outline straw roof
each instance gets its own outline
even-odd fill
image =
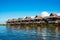
[[[60,18],[60,16],[45,16],[47,17],[43,17],[46,18]]]
[[[55,14],[52,14],[51,12],[50,16],[43,17],[46,18],[60,18],[60,16],[59,16]]]
[[[32,18],[28,16],[29,17],[25,17],[24,20],[31,20]]]
[[[11,22],[11,18],[10,20],[9,18],[7,22]]]
[[[19,18],[17,19],[18,21],[23,20],[23,18]]]
[[[34,20],[35,19],[42,19],[42,17],[40,16],[35,16]]]
[[[13,19],[10,21],[17,21],[17,19]]]
[[[57,16],[59,15],[55,14],[51,13],[50,16]]]

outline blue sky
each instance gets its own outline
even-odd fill
[[[5,23],[5,21],[9,20],[7,19],[18,18],[22,18],[26,16],[31,16],[40,15],[42,13],[40,12],[47,11],[49,13],[53,12],[57,12],[60,13],[60,0],[0,0],[0,23]]]

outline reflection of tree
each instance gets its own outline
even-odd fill
[[[55,37],[55,33],[56,35],[55,31],[55,27],[49,27],[50,33],[52,37]]]
[[[30,29],[30,28],[31,27],[27,26],[25,28],[28,33]]]
[[[39,26],[37,27],[36,28],[36,32],[37,40],[40,40],[41,36],[41,27]]]

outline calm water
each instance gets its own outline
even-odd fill
[[[60,28],[58,27],[31,27],[27,26],[23,27],[19,26],[9,26],[11,27],[4,26],[0,26],[0,40],[60,40]]]

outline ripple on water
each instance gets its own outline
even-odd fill
[[[33,29],[29,30],[23,29],[19,29],[9,28],[5,26],[0,26],[0,40],[59,40],[60,38],[60,31],[58,29],[57,34],[54,30],[52,31],[51,29],[43,28],[38,32],[37,30]]]

